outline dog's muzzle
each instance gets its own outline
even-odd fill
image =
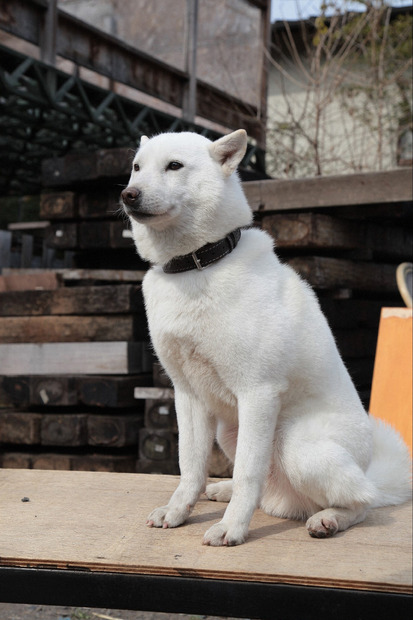
[[[127,215],[133,218],[138,221],[140,221],[152,218],[156,214],[145,212],[142,208],[142,192],[135,187],[131,186],[124,189],[121,193],[121,198],[123,202],[123,207]]]
[[[134,187],[126,187],[121,193],[121,198],[125,206],[127,211],[136,211],[139,209],[141,202],[141,191]]]

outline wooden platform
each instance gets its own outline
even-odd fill
[[[8,569],[36,569],[43,574],[68,573],[78,575],[101,574],[177,578],[183,584],[186,579],[219,582],[288,585],[338,591],[347,590],[399,595],[412,593],[411,504],[373,510],[365,522],[331,539],[321,540],[310,538],[303,523],[269,517],[257,509],[254,515],[247,544],[231,548],[214,548],[201,545],[204,531],[221,517],[225,509],[225,504],[200,500],[186,525],[172,530],[149,529],[145,525],[147,515],[154,506],[165,504],[179,479],[174,476],[1,469],[0,477],[0,600],[9,600],[1,585]]]

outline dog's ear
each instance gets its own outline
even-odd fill
[[[241,129],[232,133],[217,140],[209,147],[212,158],[220,163],[222,167],[225,176],[230,176],[235,171],[245,154],[247,146],[247,135],[245,130]]]
[[[140,147],[144,146],[149,140],[149,139],[146,135],[142,135],[140,141]]]

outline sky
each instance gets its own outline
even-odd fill
[[[319,14],[319,8],[323,0],[272,0],[271,15],[271,21],[280,20],[296,20]],[[341,4],[348,9],[359,10],[363,10],[363,7],[358,2],[347,0],[340,0],[340,4]],[[388,0],[388,3],[393,6],[405,6],[412,5],[413,0]]]

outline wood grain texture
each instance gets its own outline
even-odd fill
[[[132,341],[136,332],[134,317],[130,315],[109,315],[105,316],[46,316],[24,317],[0,317],[0,343],[30,343],[65,342],[112,341]]]
[[[403,259],[411,254],[413,243],[413,231],[407,227],[374,224],[370,222],[356,222],[329,215],[305,212],[301,213],[283,213],[263,216],[261,227],[275,238],[276,247],[282,249],[300,250],[304,249],[311,250],[361,250],[375,256],[385,256],[397,259]]]
[[[123,284],[119,285],[64,287],[52,290],[10,291],[1,294],[0,315],[4,317],[21,316],[62,315],[86,315],[113,314],[143,311],[143,301],[141,289],[132,285]]]
[[[395,202],[412,201],[412,179],[411,168],[394,170],[337,176],[283,180],[271,180],[255,181],[244,183],[243,187],[250,204],[253,210],[278,211],[297,209],[306,209],[323,207],[378,204]]]
[[[311,256],[289,259],[288,263],[298,272],[316,289],[347,289],[367,291],[371,292],[396,294],[398,292],[395,274],[395,267],[391,265],[357,261],[353,261],[328,257]]]
[[[40,201],[40,211],[39,213],[41,218],[49,219],[72,218],[77,217],[78,213],[78,209],[77,205],[78,201],[75,193],[70,191],[63,191],[59,192],[45,192],[41,194]]]
[[[310,538],[303,523],[270,517],[258,510],[254,514],[247,543],[233,548],[206,547],[201,544],[204,531],[222,517],[226,505],[201,498],[185,526],[169,530],[147,528],[145,524],[147,515],[153,507],[165,504],[178,482],[178,477],[150,475],[65,472],[2,469],[0,476],[0,566],[43,567],[152,575],[163,575],[292,584],[400,593],[412,593],[411,502],[402,506],[377,509],[370,512],[365,522],[326,541]],[[28,497],[30,501],[22,502],[22,497]]]
[[[48,375],[53,374],[123,374],[143,373],[151,371],[153,359],[147,343],[109,342],[70,342],[66,343],[26,344],[0,344],[0,374],[7,376],[22,374]]]
[[[144,271],[117,269],[82,269],[68,268],[66,269],[48,269],[47,273],[56,275],[65,282],[76,282],[80,281],[91,282],[97,281],[118,282],[125,282],[136,283],[141,282],[146,272]],[[40,274],[44,273],[44,269],[30,268],[25,269],[4,267],[2,270],[2,274],[7,277],[17,275],[29,276],[31,278]]]

